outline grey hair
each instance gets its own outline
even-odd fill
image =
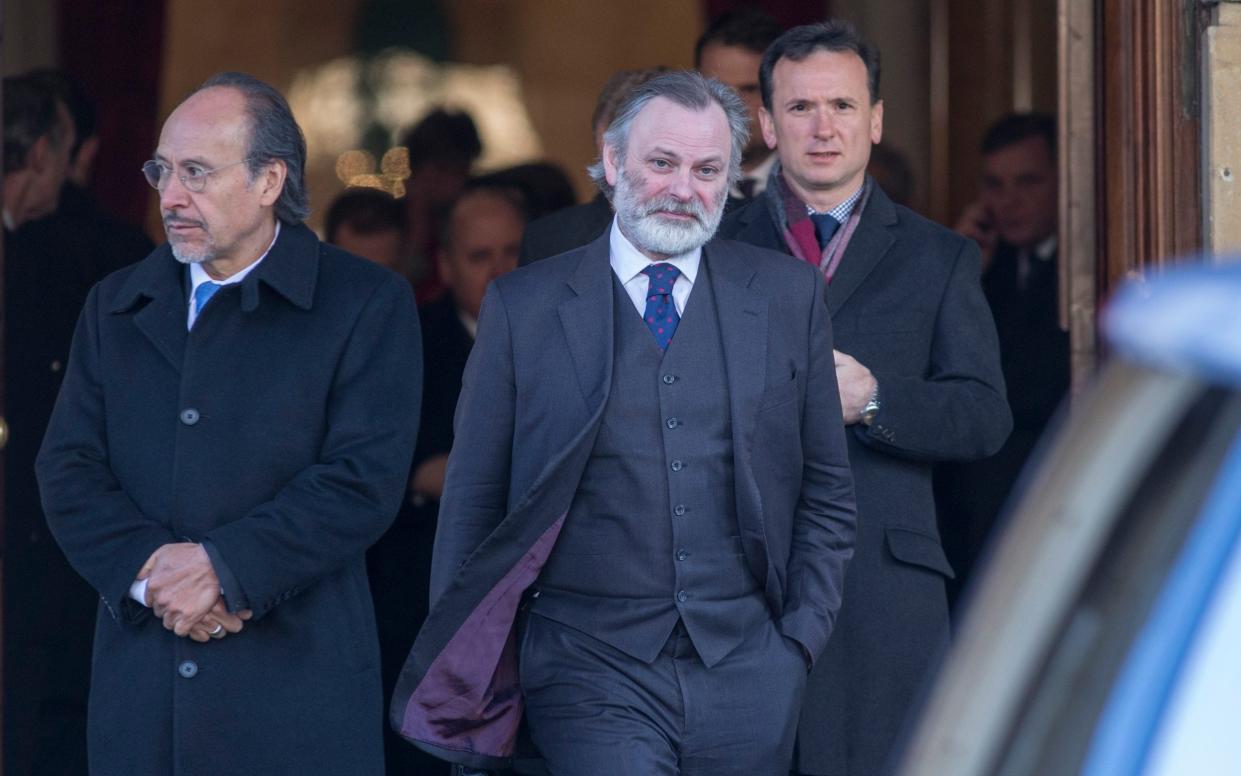
[[[238,90],[245,97],[250,128],[246,160],[251,182],[273,161],[282,161],[286,168],[286,176],[282,191],[275,205],[275,214],[279,220],[291,225],[302,223],[310,213],[309,197],[305,181],[306,147],[304,136],[285,98],[272,86],[248,74],[237,72],[223,72],[210,77],[190,95],[211,88],[224,87]]]
[[[728,172],[728,180],[730,188],[741,176],[741,155],[749,137],[749,120],[745,105],[735,91],[714,79],[706,77],[696,71],[678,70],[660,75],[634,88],[617,109],[615,117],[604,134],[605,146],[616,148],[616,162],[621,166],[625,161],[629,136],[634,120],[652,100],[662,97],[688,109],[702,111],[716,104],[723,110],[729,126],[731,138],[731,151]],[[611,200],[614,186],[607,182],[603,160],[599,158],[586,170],[601,192]]]

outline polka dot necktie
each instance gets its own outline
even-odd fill
[[[641,272],[649,277],[649,285],[647,293],[647,302],[644,319],[661,350],[665,350],[674,334],[679,322],[679,318],[672,295],[673,286],[680,272],[675,266],[667,263],[658,263],[647,266]]]
[[[200,313],[209,300],[222,286],[218,283],[207,281],[199,285],[194,291],[195,311],[196,315]]]

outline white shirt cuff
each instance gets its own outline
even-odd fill
[[[148,579],[137,579],[130,585],[128,596],[143,606],[147,606],[146,600],[146,594],[148,583]]]

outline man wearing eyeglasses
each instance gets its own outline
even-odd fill
[[[382,772],[382,706],[375,630],[363,554],[387,527],[402,497],[416,433],[421,361],[418,321],[409,286],[396,274],[319,242],[302,222],[309,210],[303,175],[305,143],[282,95],[249,75],[226,73],[211,78],[181,104],[166,121],[155,156],[142,170],[158,193],[168,242],[139,263],[108,277],[91,291],[78,325],[64,383],[36,466],[49,526],[73,565],[99,593],[88,737],[91,774],[378,774]]]

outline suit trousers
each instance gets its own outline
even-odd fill
[[[703,665],[680,621],[655,661],[644,663],[578,630],[532,613],[521,637],[520,674],[530,735],[552,776],[662,776],[691,775],[788,776],[797,721],[806,680],[806,665],[800,645],[780,633],[769,619],[721,661],[709,669]]]

